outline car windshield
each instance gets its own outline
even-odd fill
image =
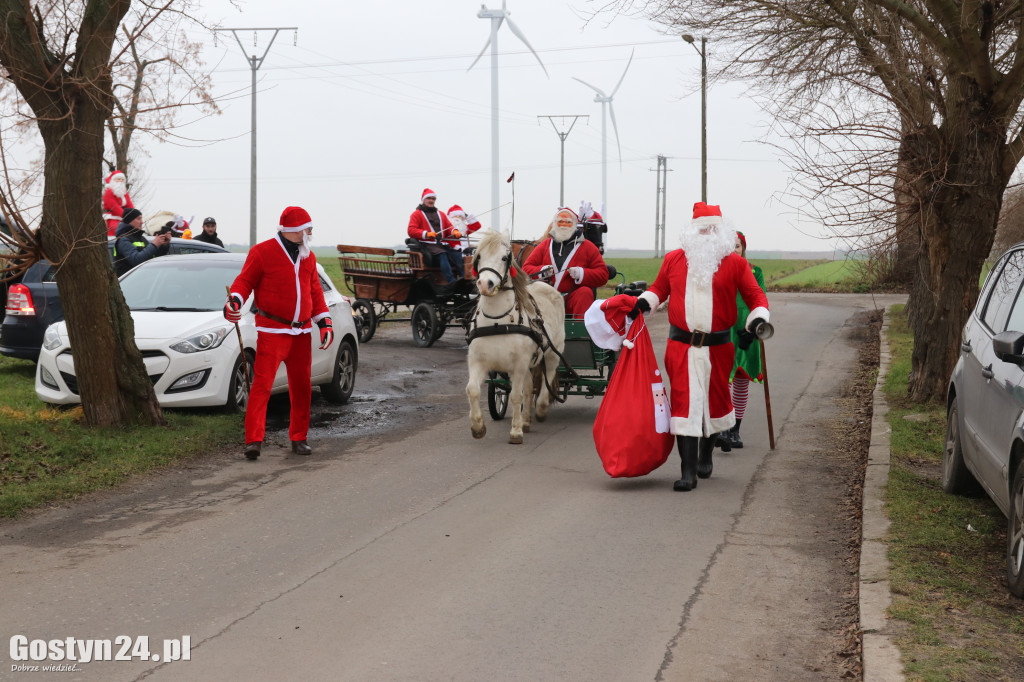
[[[206,311],[221,310],[226,298],[226,287],[230,285],[241,270],[241,262],[212,262],[204,257],[203,262],[185,261],[177,256],[150,262],[130,272],[120,282],[125,299],[131,310]]]

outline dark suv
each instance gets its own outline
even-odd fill
[[[1024,242],[1009,249],[999,260],[986,279],[977,303],[962,332],[959,358],[952,373],[947,394],[948,411],[946,437],[942,466],[942,488],[949,493],[963,493],[979,484],[1008,518],[1006,566],[1009,590],[1018,597],[1024,597],[1024,287]]]
[[[63,311],[55,278],[55,269],[48,261],[43,260],[27,268],[17,284],[11,284],[7,290],[5,315],[0,326],[0,354],[10,357],[37,361],[45,330],[51,323],[63,320]],[[171,238],[169,255],[227,251],[216,245],[187,239]],[[108,249],[112,256],[114,240],[109,239]]]

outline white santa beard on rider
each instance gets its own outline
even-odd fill
[[[121,182],[115,182],[111,183],[110,187],[113,193],[119,198],[123,199],[127,192],[126,184]]]
[[[722,259],[733,251],[735,240],[734,232],[720,225],[705,235],[700,233],[698,226],[692,224],[683,228],[680,234],[680,244],[686,254],[688,271],[698,285],[706,287],[710,285]]]

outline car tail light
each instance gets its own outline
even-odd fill
[[[15,284],[9,288],[6,304],[6,314],[10,315],[25,316],[34,316],[36,313],[29,288],[21,284]]]

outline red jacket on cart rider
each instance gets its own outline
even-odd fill
[[[594,289],[607,284],[610,274],[597,247],[585,238],[579,228],[577,215],[570,208],[559,208],[548,228],[548,236],[533,249],[522,268],[527,274],[534,275],[547,265],[552,265],[555,270],[553,285],[564,297],[566,315],[582,318],[595,299]]]

